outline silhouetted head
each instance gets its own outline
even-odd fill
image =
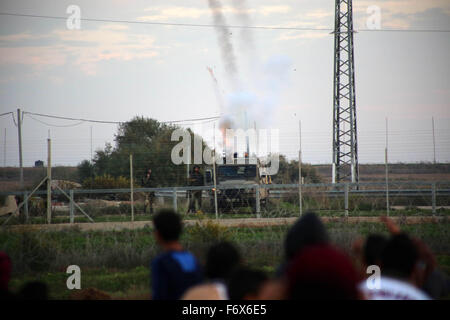
[[[299,252],[289,265],[287,269],[288,295],[288,299],[359,299],[357,287],[359,280],[358,274],[349,257],[337,248],[329,245],[315,245],[306,247]]]
[[[381,256],[382,273],[390,276],[407,280],[410,279],[414,271],[415,266],[418,260],[418,251],[413,241],[406,234],[403,233],[392,236],[389,240],[386,245]]]
[[[163,209],[158,212],[153,218],[153,224],[156,232],[161,240],[167,242],[174,241],[178,240],[181,234],[182,230],[182,224],[181,217],[171,209]]]
[[[368,236],[365,242],[363,250],[363,256],[364,262],[367,266],[374,265],[381,265],[381,259],[383,251],[388,241],[387,237],[377,234],[373,234]]]
[[[207,254],[205,270],[206,277],[210,279],[220,279],[227,280],[236,267],[240,264],[241,258],[239,252],[234,245],[228,242],[221,242],[210,247]]]
[[[10,280],[11,272],[11,260],[9,256],[4,252],[0,252],[0,291],[8,291],[8,285]]]
[[[48,292],[47,285],[44,283],[37,281],[32,281],[34,282],[29,282],[24,285],[20,292],[19,297],[24,300],[47,300],[48,298]]]
[[[285,241],[285,256],[287,261],[291,260],[301,249],[307,246],[311,245],[315,245],[328,243],[329,240],[326,228],[318,216],[312,212],[307,212],[292,226],[287,235]]]
[[[245,267],[241,267],[236,270],[231,276],[230,280],[228,284],[228,291],[230,300],[242,300],[247,299],[252,300],[257,298],[263,286],[268,279],[268,277],[261,271],[253,270]]]

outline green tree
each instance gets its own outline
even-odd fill
[[[171,141],[172,131],[179,128],[177,126],[161,123],[153,119],[141,117],[135,117],[130,121],[120,124],[114,139],[116,143],[114,147],[108,143],[103,150],[96,151],[93,161],[93,167],[95,176],[100,176],[109,175],[113,177],[117,177],[121,176],[128,177],[130,172],[129,155],[133,154],[134,179],[138,184],[148,169],[152,169],[152,175],[156,186],[171,186],[186,185],[186,165],[174,165],[171,160],[171,154],[173,147],[180,141]],[[194,153],[192,131],[187,129],[191,136],[191,152]],[[87,170],[87,164],[83,162],[80,165],[83,170],[83,175]],[[207,146],[203,143],[203,147]]]
[[[77,166],[78,170],[78,181],[82,182],[85,180],[94,176],[94,164],[87,160],[84,160]]]
[[[299,179],[298,174],[298,160],[294,160],[288,161],[285,155],[279,155],[279,170],[277,174],[273,179],[274,183],[285,184],[298,183]],[[304,179],[304,183],[320,183],[321,181],[320,177],[317,173],[316,169],[310,164],[302,163],[302,170],[301,174]]]

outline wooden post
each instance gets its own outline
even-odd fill
[[[25,191],[24,194],[24,203],[25,201],[24,207],[25,219],[25,223],[28,223],[29,218],[29,214],[28,199],[28,191]]]
[[[387,212],[387,216],[389,216],[390,209],[389,208],[389,185],[388,180],[389,182],[388,175],[388,120],[386,117],[386,138],[385,157],[385,171],[386,189],[386,200]]]
[[[260,186],[261,185],[257,184],[255,190],[255,196],[256,210],[256,214],[258,219],[261,218],[260,207]]]
[[[301,134],[301,120],[299,120],[299,159],[298,163],[299,175],[299,211],[301,217],[302,215],[302,184],[301,165],[302,161]]]
[[[432,214],[435,215],[436,213],[436,183],[433,183],[432,186]]]
[[[51,197],[51,186],[52,182],[51,163],[51,141],[50,136],[47,141],[48,143],[48,150],[47,171],[47,223],[50,224],[51,222],[51,212],[52,208]]]
[[[215,218],[218,219],[218,211],[217,196],[217,192],[216,173],[216,157],[215,138],[215,124],[214,122],[213,132],[214,136],[213,147],[214,145],[213,154],[213,173],[214,191],[214,198],[215,214]]]
[[[435,134],[434,117],[432,117],[432,127],[433,143],[433,163],[436,164],[436,151]]]
[[[134,197],[133,180],[133,157],[131,153],[130,155],[130,182],[131,200],[131,220],[133,223],[134,219]]]
[[[17,121],[18,133],[19,151],[19,155],[20,175],[20,188],[22,189],[24,186],[23,167],[23,161],[22,142],[22,122],[21,118],[22,118],[20,109],[17,109]]]
[[[345,216],[348,217],[349,207],[349,185],[347,182],[345,185]]]
[[[74,222],[74,194],[73,190],[71,190],[69,191],[70,199],[69,205],[70,215],[70,223],[73,224]]]
[[[176,213],[178,211],[177,204],[177,189],[175,188],[173,188],[173,208]]]

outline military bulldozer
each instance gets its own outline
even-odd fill
[[[216,164],[216,172],[217,198],[218,211],[222,212],[232,212],[236,209],[244,207],[250,207],[256,210],[256,197],[255,188],[250,186],[268,184],[272,183],[271,175],[266,174],[265,169],[260,167],[259,163],[252,164],[247,157],[240,161],[236,156],[231,163]],[[205,169],[205,183],[211,187],[209,194],[211,201],[211,206],[214,207],[214,192],[213,167]],[[263,206],[267,204],[269,196],[269,189],[265,188],[259,188],[260,205]]]

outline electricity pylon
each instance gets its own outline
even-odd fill
[[[336,183],[348,181],[355,182],[359,182],[359,176],[356,115],[355,90],[354,53],[353,37],[352,0],[336,0],[335,7],[334,52],[334,86],[333,109],[333,152],[332,175],[332,182]]]

